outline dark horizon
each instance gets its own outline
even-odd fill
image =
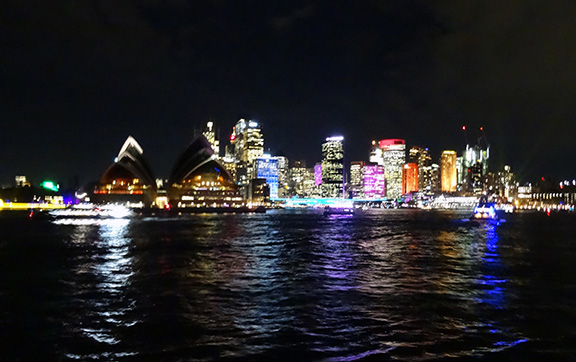
[[[77,174],[82,182],[95,181],[112,162],[127,136],[131,135],[143,146],[145,156],[158,177],[167,177],[177,157],[198,130],[210,119],[215,122],[223,145],[237,119],[250,118],[262,124],[266,150],[311,163],[320,160],[321,144],[326,137],[336,134],[345,136],[346,161],[367,160],[372,139],[404,138],[409,146],[429,147],[436,162],[444,148],[461,152],[467,143],[460,127],[467,125],[469,143],[473,144],[474,134],[482,126],[491,147],[491,171],[507,163],[520,181],[533,182],[543,176],[561,179],[576,177],[573,113],[576,114],[576,71],[572,65],[576,50],[574,21],[576,4],[555,1],[540,3],[516,0],[504,3],[441,1],[432,3],[423,1],[309,2],[284,3],[215,1],[199,2],[80,2],[59,0],[37,4],[8,1],[2,15],[0,110],[3,137],[0,146],[0,182],[12,182],[15,175],[25,175],[35,181],[54,179],[64,182]]]

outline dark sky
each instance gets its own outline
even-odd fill
[[[62,182],[77,174],[81,181],[96,180],[111,163],[128,135],[136,137],[157,177],[167,177],[177,157],[198,129],[211,117],[218,125],[221,138],[226,140],[234,123],[242,116],[262,123],[266,147],[273,153],[314,163],[320,159],[323,138],[338,134],[345,136],[347,160],[367,160],[371,139],[404,138],[408,144],[429,147],[436,160],[443,149],[463,150],[466,142],[460,126],[468,125],[468,138],[474,141],[483,125],[492,153],[491,168],[496,171],[506,162],[524,182],[544,176],[576,178],[576,123],[576,2],[555,0],[349,1],[187,1],[179,0],[35,1],[5,0],[0,13],[0,181],[10,181],[18,173],[35,179],[54,178]]]

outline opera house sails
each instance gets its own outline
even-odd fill
[[[168,196],[171,205],[179,208],[198,207],[220,208],[225,207],[244,207],[244,200],[230,173],[216,158],[209,142],[203,135],[197,135],[179,157],[168,181]]]
[[[151,170],[143,157],[143,150],[133,137],[128,137],[115,161],[104,173],[99,183],[94,190],[94,202],[101,203],[126,203],[130,206],[149,207],[157,205],[156,198],[165,200],[167,194],[169,206],[180,208],[206,208],[243,207],[245,202],[229,171],[217,161],[210,144],[204,136],[197,135],[179,157],[166,184],[167,190],[158,190]]]
[[[157,191],[154,177],[150,168],[143,157],[143,150],[133,137],[129,136],[122,147],[114,162],[104,173],[94,191],[93,201],[97,203],[126,203],[131,206],[150,207],[155,200]]]

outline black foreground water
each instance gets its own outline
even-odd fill
[[[265,214],[191,215],[174,218],[139,218],[128,220],[61,220],[57,223],[0,215],[0,361],[98,360],[103,361],[344,361],[429,360],[544,361],[576,360],[576,215],[514,214],[502,225],[481,225],[461,221],[467,214],[410,210],[377,210],[346,216],[327,217],[312,211],[272,211]]]

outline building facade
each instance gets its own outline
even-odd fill
[[[419,176],[418,172],[419,168],[417,163],[408,163],[404,165],[403,170],[402,194],[404,195],[413,192],[417,192],[419,189]]]
[[[444,192],[455,192],[457,185],[457,155],[455,151],[450,150],[446,150],[442,152],[441,159],[441,190]]]
[[[344,138],[340,136],[326,138],[326,142],[322,144],[322,181],[323,197],[330,198],[338,198],[343,197],[344,167],[344,155],[343,142]]]
[[[212,121],[208,121],[202,133],[203,135],[207,140],[210,144],[214,152],[214,154],[218,159],[220,156],[220,142],[216,134],[214,123]]]
[[[371,199],[381,199],[386,196],[385,181],[385,171],[383,166],[376,164],[368,164],[364,166],[364,182],[364,198]]]
[[[387,139],[379,141],[379,146],[382,151],[382,157],[385,175],[386,189],[386,197],[389,199],[396,199],[402,196],[402,177],[403,167],[406,162],[406,147],[405,140],[401,139]]]
[[[278,193],[279,187],[279,159],[276,157],[272,157],[268,154],[264,154],[263,156],[256,158],[256,179],[265,179],[267,184],[269,188],[269,195],[270,199],[278,199],[279,195]]]
[[[354,161],[350,163],[350,175],[348,185],[347,194],[352,198],[364,198],[364,173],[365,161]]]

